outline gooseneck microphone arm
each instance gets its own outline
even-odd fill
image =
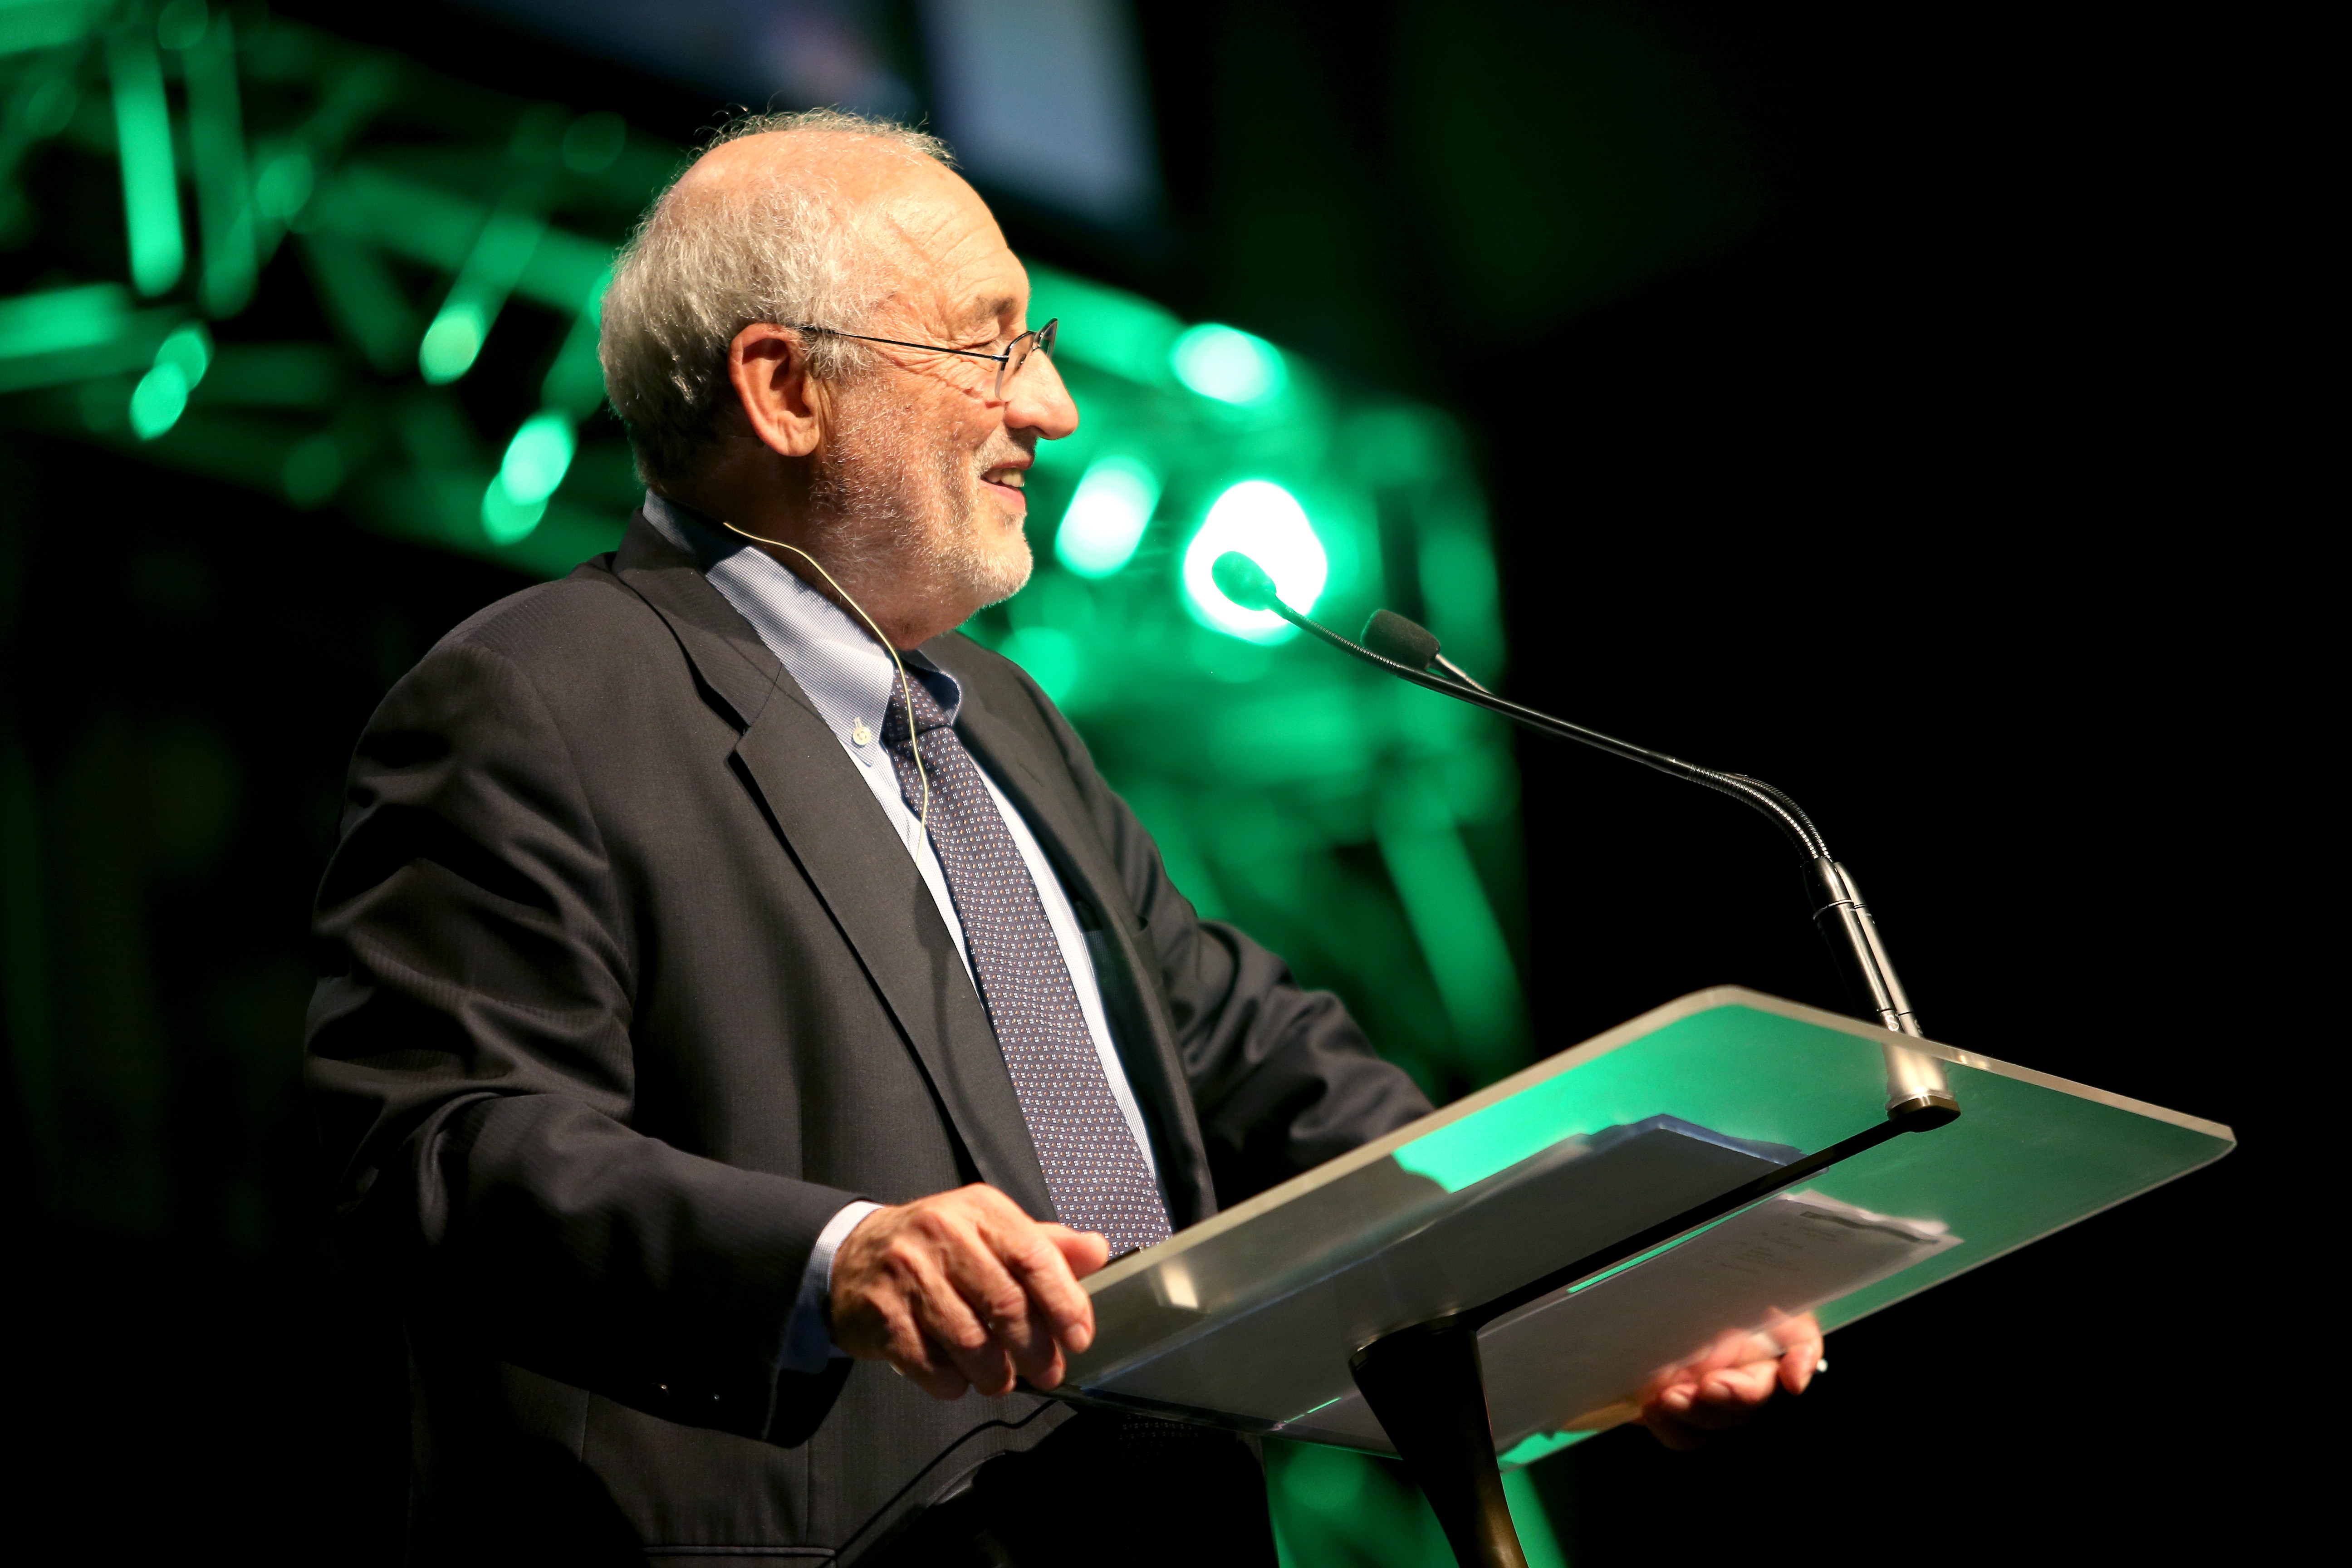
[[[1789,795],[1763,781],[1696,764],[1511,702],[1468,680],[1439,677],[1348,639],[1286,605],[1261,567],[1240,552],[1229,552],[1213,563],[1213,576],[1225,595],[1244,607],[1270,611],[1326,645],[1395,677],[1499,715],[1532,731],[1582,744],[1739,799],[1773,820],[1806,859],[1814,917],[1864,1015],[1900,1036],[1919,1037],[1922,1032],[1853,879],[1831,855],[1822,833]],[[1890,1042],[1885,1046],[1889,1116],[1921,1131],[1950,1121],[1959,1110],[1937,1059]],[[1375,619],[1390,623],[1432,661],[1438,659],[1436,638],[1411,622],[1382,610]]]

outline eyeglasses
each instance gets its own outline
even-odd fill
[[[1057,317],[1040,328],[1024,333],[1013,339],[1002,354],[845,332],[824,327],[802,326],[796,329],[815,335],[845,338],[953,354],[994,362],[998,367],[992,398],[1002,400],[1005,386],[1021,369],[1033,351],[1050,358],[1058,325]]]

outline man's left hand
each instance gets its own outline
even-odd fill
[[[1749,1419],[1780,1386],[1794,1395],[1804,1391],[1822,1362],[1823,1338],[1816,1317],[1810,1313],[1779,1322],[1764,1332],[1727,1332],[1697,1356],[1657,1375],[1642,1392],[1640,1421],[1668,1448],[1685,1449],[1699,1446],[1718,1432]]]

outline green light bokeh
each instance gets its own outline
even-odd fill
[[[1199,395],[1242,406],[1263,405],[1278,398],[1288,383],[1287,368],[1282,351],[1255,335],[1218,323],[1203,323],[1181,333],[1170,350],[1171,363],[1179,380]]]

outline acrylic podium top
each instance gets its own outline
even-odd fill
[[[1096,1342],[1071,1364],[1067,1395],[1383,1453],[1394,1451],[1353,1386],[1349,1357],[1384,1332],[1484,1303],[1884,1121],[1883,1028],[1728,986],[1682,997],[1111,1266],[1085,1281],[1097,1314]],[[2228,1128],[1930,1042],[1906,1042],[1942,1060],[1963,1114],[1942,1129],[1894,1138],[1749,1206],[1498,1317],[1481,1332],[1481,1351],[1496,1445],[1507,1462],[1524,1462],[1622,1415],[1615,1407],[1653,1371],[1693,1352],[1716,1333],[1811,1309],[1834,1329],[2218,1158],[2233,1145]]]

